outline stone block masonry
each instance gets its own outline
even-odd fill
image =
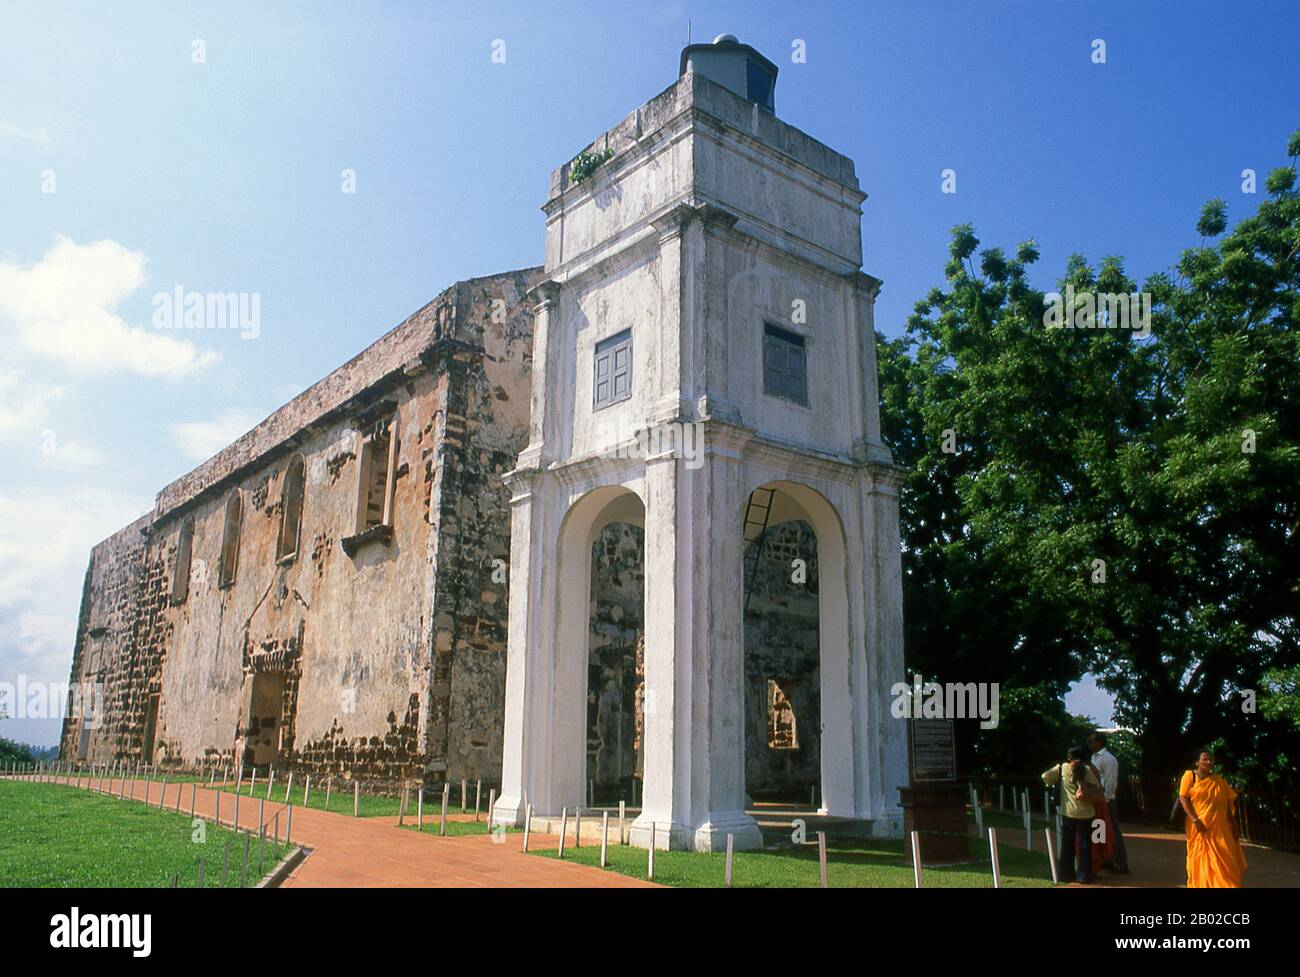
[[[494,785],[499,779],[505,651],[506,579],[495,569],[509,563],[508,495],[501,481],[527,436],[532,324],[523,298],[540,269],[525,269],[457,283],[365,350],[203,464],[159,492],[154,510],[94,548],[86,578],[70,681],[102,682],[106,707],[98,725],[76,716],[65,721],[62,748],[65,760],[129,759],[185,768],[229,761],[366,782],[367,790],[397,791],[403,784],[465,778]]]
[[[898,493],[904,479],[880,437],[873,305],[881,282],[862,272],[862,190],[852,161],[775,116],[776,63],[724,34],[682,51],[678,81],[589,144],[603,162],[578,182],[569,163],[554,170],[545,204],[545,266],[459,282],[204,464],[159,492],[153,512],[93,550],[71,676],[103,679],[110,711],[102,727],[65,723],[64,758],[137,758],[190,767],[213,757],[366,783],[368,790],[482,781],[495,824],[521,824],[528,811],[550,819],[579,805],[631,797],[641,809],[627,832],[632,844],[711,850],[760,846],[751,800],[813,798],[825,814],[860,821],[876,835],[902,832],[898,790],[907,780],[904,727],[892,717],[888,691],[903,674]],[[645,431],[690,428],[697,452],[625,451]]]

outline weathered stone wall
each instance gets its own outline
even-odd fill
[[[587,778],[595,781],[598,800],[629,795],[632,778],[642,775],[641,724],[644,677],[644,529],[623,523],[613,523],[602,529],[593,545],[591,572],[591,628],[588,663],[587,704]]]
[[[155,519],[161,519],[174,510],[191,502],[198,496],[217,487],[249,465],[259,465],[269,454],[282,449],[308,425],[319,423],[386,378],[399,373],[438,344],[456,339],[456,286],[450,287],[356,356],[320,380],[200,466],[163,488],[157,496]]]
[[[502,759],[508,601],[507,597],[510,538],[509,493],[502,481],[527,441],[532,363],[531,317],[524,294],[539,278],[540,268],[463,282],[458,285],[458,350],[447,362],[447,392],[441,424],[442,448],[432,496],[437,525],[433,611],[433,673],[429,753],[431,778],[466,779],[498,785]]]
[[[745,755],[747,792],[755,798],[770,797],[807,801],[809,786],[820,782],[820,667],[817,545],[812,527],[800,519],[768,528],[757,563],[751,573],[747,558],[746,587],[750,597],[745,616]],[[775,682],[789,702],[793,716],[794,748],[782,748],[773,741],[770,726],[769,680]],[[796,558],[805,562],[806,580],[796,583],[793,562]]]
[[[820,781],[820,680],[817,546],[812,527],[800,519],[769,528],[754,570],[745,574],[750,598],[745,616],[745,705],[746,787],[751,796],[807,800],[809,787]],[[593,545],[587,696],[587,779],[594,780],[598,800],[627,795],[631,779],[642,774],[640,743],[644,660],[644,530],[616,522],[602,529]],[[783,730],[789,735],[773,741],[768,681],[777,683],[789,705]],[[806,579],[796,583],[792,563],[796,558],[805,561]]]
[[[110,688],[107,730],[91,732],[89,760],[144,757],[149,695],[159,695],[152,758],[168,766],[237,759],[362,780],[381,790],[415,778],[499,778],[507,581],[493,578],[493,557],[509,561],[508,497],[501,481],[526,437],[532,324],[522,297],[537,275],[534,268],[460,283],[209,461],[161,492],[154,513],[99,545],[92,555],[71,678],[102,669]],[[394,410],[397,416],[391,539],[344,540],[357,534],[362,430]],[[306,473],[297,553],[277,559],[286,476],[299,456]],[[237,492],[243,502],[235,581],[222,586],[219,565],[227,502]],[[170,599],[182,525],[194,520],[189,592],[181,602]],[[65,723],[64,758],[76,758],[81,725]]]
[[[70,684],[95,685],[101,714],[86,723],[83,717],[70,717],[64,721],[61,749],[63,758],[100,762],[114,758],[141,736],[144,719],[144,693],[161,665],[152,628],[157,623],[161,600],[159,591],[160,569],[147,559],[144,535],[151,519],[147,514],[94,547],[86,574],[71,673]]]
[[[255,759],[244,750],[271,730],[275,745],[270,757],[258,750],[256,761],[376,780],[400,779],[420,767],[415,735],[394,736],[394,726],[425,693],[420,612],[427,592],[429,525],[416,472],[422,431],[438,406],[438,378],[429,370],[398,381],[379,385],[353,407],[359,411],[380,400],[396,409],[398,442],[391,542],[369,542],[349,557],[340,542],[357,531],[360,416],[353,415],[310,426],[297,435],[292,448],[159,522],[151,548],[164,554],[169,582],[176,558],[176,540],[184,518],[195,519],[190,589],[185,601],[164,609],[173,631],[166,652],[155,752],[159,763],[191,763],[216,755]],[[287,471],[298,456],[304,461],[305,485],[297,553],[277,559]],[[236,491],[244,500],[237,571],[232,586],[219,587],[218,563],[227,499]],[[274,717],[262,708],[257,730],[246,729],[258,676],[271,674],[284,688],[283,712]]]

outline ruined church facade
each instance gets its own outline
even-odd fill
[[[153,511],[95,547],[87,570],[71,681],[98,683],[106,699],[102,717],[90,722],[73,716],[64,726],[63,757],[89,761],[122,759],[188,767],[208,763],[301,769],[369,781],[382,788],[447,773],[490,780],[500,765],[508,541],[501,474],[513,467],[527,422],[531,320],[524,300],[538,269],[526,269],[454,284],[392,331],[195,470],[160,491]]]
[[[903,678],[897,492],[902,479],[880,439],[872,307],[880,282],[861,272],[861,193],[852,162],[775,116],[775,64],[726,35],[684,50],[678,80],[551,174],[544,265],[459,283],[214,457],[158,494],[154,510],[94,548],[87,573],[71,681],[100,683],[108,700],[98,723],[65,722],[64,760],[134,759],[181,766],[226,762],[360,779],[380,790],[480,779],[499,788],[498,823],[627,799],[639,810],[631,839],[660,847],[717,848],[728,834],[743,848],[762,840],[747,808],[764,799],[806,802],[889,835],[901,829],[897,788],[907,782],[903,726],[889,717],[888,689]]]

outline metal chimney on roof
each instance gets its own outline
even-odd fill
[[[689,69],[769,111],[774,112],[774,92],[778,67],[751,46],[740,42],[734,35],[725,33],[717,36],[712,43],[689,44],[681,53],[679,76]]]

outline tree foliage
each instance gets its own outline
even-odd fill
[[[1116,698],[1116,719],[1138,731],[1145,774],[1164,778],[1183,768],[1193,746],[1218,740],[1232,757],[1254,756],[1259,776],[1279,777],[1300,758],[1296,727],[1281,716],[1245,711],[1245,692],[1265,689],[1265,674],[1300,663],[1300,232],[1300,197],[1294,185],[1299,132],[1287,144],[1292,164],[1270,173],[1259,209],[1227,232],[1227,205],[1210,200],[1194,226],[1202,240],[1182,253],[1173,269],[1142,284],[1151,304],[1150,336],[1112,328],[1047,329],[1045,297],[1028,280],[1039,249],[1029,240],[1009,255],[998,247],[982,249],[971,225],[954,227],[944,283],[918,303],[903,340],[879,340],[883,434],[896,459],[910,469],[902,500],[908,666],[953,681],[999,681],[1006,690],[1036,690],[1047,709],[1087,670]],[[1105,257],[1095,267],[1078,254],[1069,258],[1057,292],[1138,294],[1119,257]]]
[[[24,764],[31,764],[37,761],[37,754],[28,746],[0,736],[0,765],[6,765],[13,762]]]

